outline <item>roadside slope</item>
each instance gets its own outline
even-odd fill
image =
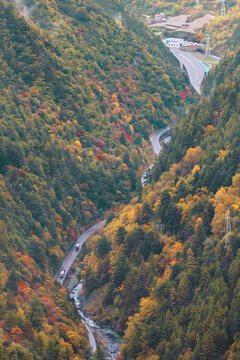
[[[84,260],[86,293],[98,289],[99,298],[88,309],[95,318],[106,324],[110,324],[124,335],[124,342],[120,358],[125,360],[136,359],[178,359],[182,358],[225,359],[238,359],[240,346],[238,334],[240,324],[238,320],[240,233],[239,225],[240,217],[240,156],[239,139],[240,135],[239,100],[240,87],[239,78],[239,51],[228,55],[214,71],[217,79],[221,77],[217,86],[212,88],[209,100],[203,96],[199,106],[191,108],[187,117],[176,127],[172,129],[172,141],[166,147],[155,168],[156,182],[144,188],[140,199],[133,199],[105,229],[102,235],[94,236],[87,245],[87,254]],[[226,217],[229,208],[233,232],[226,237]]]
[[[103,216],[106,211],[122,202],[130,202],[131,192],[137,189],[138,172],[144,162],[144,154],[138,150],[141,145],[146,148],[146,141],[153,126],[162,126],[167,121],[174,118],[183,104],[177,90],[181,76],[180,69],[174,69],[175,61],[170,65],[160,64],[164,50],[162,45],[153,52],[158,55],[158,63],[147,49],[147,40],[151,48],[155,48],[155,42],[151,43],[151,33],[145,40],[126,27],[121,28],[92,2],[37,1],[28,6],[0,0],[1,41],[0,46],[0,212],[0,271],[1,275],[0,294],[0,353],[3,358],[15,357],[26,360],[35,359],[89,359],[91,355],[86,332],[66,294],[51,278],[64,255],[84,228]],[[171,69],[175,84],[166,74]],[[156,71],[161,81],[153,78]]]

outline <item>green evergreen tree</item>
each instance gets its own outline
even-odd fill
[[[58,359],[59,351],[59,342],[55,336],[53,336],[53,337],[49,339],[46,350],[46,356],[47,360],[56,360]]]
[[[43,308],[42,304],[37,296],[34,296],[33,300],[31,304],[30,316],[29,317],[33,327],[36,329],[40,329],[43,319]]]
[[[122,226],[118,227],[118,228],[116,232],[116,241],[118,245],[119,243],[119,245],[123,243],[124,241],[125,236],[127,233],[124,227]]]
[[[106,360],[106,359],[103,348],[99,345],[98,344],[96,352],[93,357],[93,360]]]
[[[6,288],[11,290],[14,294],[17,294],[18,290],[18,284],[21,279],[21,275],[19,271],[17,271],[15,267],[11,269],[9,273],[8,279],[5,286],[6,286]]]

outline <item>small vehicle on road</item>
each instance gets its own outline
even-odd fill
[[[62,270],[61,270],[60,274],[60,278],[63,278],[65,274],[65,269],[64,269]]]
[[[76,244],[75,249],[77,251],[79,251],[80,247],[80,244]]]

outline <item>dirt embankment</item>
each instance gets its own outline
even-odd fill
[[[213,15],[209,14],[205,14],[205,15],[195,19],[193,21],[189,21],[190,15],[182,14],[181,15],[170,17],[168,17],[166,21],[152,24],[151,27],[164,27],[168,29],[173,31],[177,31],[186,32],[194,34],[195,33],[197,29],[199,29],[203,27],[211,21],[214,17]]]

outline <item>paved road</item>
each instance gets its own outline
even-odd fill
[[[162,130],[159,130],[153,133],[153,134],[150,139],[150,140],[152,144],[153,150],[156,156],[157,155],[160,153],[160,152],[162,148],[162,145],[164,142],[165,137],[169,136],[170,128],[168,127]]]
[[[70,270],[73,263],[76,258],[81,250],[82,245],[84,244],[88,237],[89,237],[94,234],[101,228],[102,228],[105,223],[105,220],[99,223],[98,223],[89,229],[85,232],[76,240],[71,249],[65,258],[62,264],[55,277],[56,281],[57,280],[62,286],[64,282],[69,271]],[[158,155],[160,152],[165,138],[169,133],[170,128],[168,126],[167,128],[154,132],[150,139],[155,154]],[[64,277],[60,278],[60,274],[62,270],[66,270],[65,271]],[[79,249],[77,252],[76,249],[76,244],[79,244]],[[149,169],[154,165],[150,164]]]
[[[98,223],[89,229],[80,236],[74,243],[71,249],[65,258],[55,277],[55,278],[62,286],[70,269],[73,263],[81,250],[82,247],[85,242],[91,235],[95,234],[98,230],[102,228],[105,223],[105,220],[99,223]],[[151,136],[150,140],[155,154],[159,154],[161,150],[161,145],[165,138],[169,133],[170,128],[168,127],[164,129],[157,131]],[[78,309],[79,312],[88,332],[88,334],[90,345],[94,353],[96,350],[97,344],[96,339],[88,322],[89,319],[82,313],[80,309]],[[60,278],[60,274],[62,270],[65,270],[64,277]],[[76,245],[79,244],[79,248],[76,252]],[[74,301],[77,302],[77,296]],[[78,287],[74,290],[78,291]],[[82,287],[82,284],[77,285]],[[150,167],[154,165],[151,164]],[[76,294],[72,294],[73,296]]]
[[[79,237],[75,242],[72,248],[69,252],[65,258],[63,263],[62,264],[55,277],[56,281],[57,280],[62,286],[70,269],[74,261],[78,255],[80,251],[82,246],[85,242],[87,238],[94,234],[101,228],[102,228],[105,223],[105,220],[104,220],[90,228]],[[63,278],[60,278],[60,274],[62,270],[66,270]],[[79,244],[79,249],[77,252],[76,249],[76,244]]]
[[[81,250],[82,246],[88,238],[97,232],[105,224],[105,220],[95,225],[82,234],[75,242],[72,248],[67,255],[56,275],[55,278],[62,286],[70,269],[73,263]],[[200,94],[200,86],[202,81],[205,74],[205,69],[201,62],[193,56],[176,49],[171,49],[172,52],[179,61],[185,66],[188,73],[189,78],[195,90]],[[170,128],[168,127],[164,129],[154,132],[150,139],[155,154],[158,155],[162,149],[162,145],[164,141],[169,135]],[[89,325],[84,321],[89,334],[90,344],[94,352],[96,349],[96,340]],[[151,173],[150,172],[153,162],[144,173],[142,178],[142,182],[143,186],[146,179],[147,172]],[[60,274],[62,270],[65,270],[64,276],[60,279]],[[80,250],[76,251],[76,244],[79,244],[79,249]]]
[[[175,48],[174,50],[173,48],[169,50],[173,53],[173,54],[179,61],[180,63],[184,65],[187,71],[188,75],[188,76],[193,87],[199,94],[201,93],[201,89],[200,89],[202,81],[205,75],[206,71],[206,69],[201,61],[191,54],[185,52]]]
[[[150,139],[153,149],[155,155],[158,155],[160,152],[162,148],[163,143],[164,143],[166,138],[169,137],[170,133],[170,129],[169,127],[165,128],[165,129],[154,132]],[[143,187],[149,182],[150,174],[150,172],[153,166],[154,166],[154,162],[152,162],[147,168],[144,172],[142,178],[141,177],[141,182]]]

